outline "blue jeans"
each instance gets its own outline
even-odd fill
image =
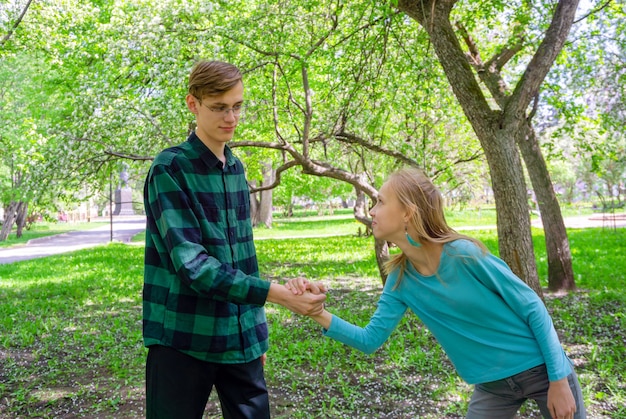
[[[547,419],[551,419],[552,417],[547,405],[547,395],[549,383],[546,366],[543,364],[505,379],[475,385],[474,390],[467,413],[466,419],[513,419],[518,410],[527,399],[532,399],[536,401],[543,417]],[[585,419],[586,415],[581,388],[574,370],[567,378],[576,403],[576,412],[573,419]]]

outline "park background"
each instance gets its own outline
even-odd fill
[[[220,59],[238,64],[244,72],[247,102],[232,148],[245,164],[251,184],[259,253],[270,257],[261,268],[272,281],[298,274],[337,282],[348,313],[366,320],[380,286],[379,261],[393,251],[369,237],[367,213],[386,174],[401,166],[421,167],[443,191],[453,226],[498,226],[478,235],[510,264],[512,251],[521,251],[522,263],[512,268],[540,294],[559,321],[557,328],[570,348],[581,348],[580,362],[591,372],[584,378],[586,399],[597,408],[593,414],[617,417],[624,414],[623,262],[617,258],[623,237],[611,224],[623,214],[626,144],[624,132],[624,5],[611,1],[428,1],[370,2],[318,1],[242,2],[160,1],[13,1],[0,4],[0,90],[0,194],[3,209],[0,242],[14,245],[32,232],[77,221],[95,223],[119,209],[121,197],[140,215],[142,183],[151,160],[159,150],[181,142],[194,125],[183,103],[187,73],[197,58]],[[12,377],[10,368],[0,373],[0,409],[29,418],[31,410],[64,407],[70,416],[82,414],[65,403],[103,394],[103,418],[129,406],[139,390],[136,365],[120,354],[127,343],[140,358],[135,320],[142,251],[111,247],[61,262],[60,272],[41,261],[2,267],[3,368],[46,365],[60,383],[36,384],[29,375]],[[434,347],[435,360],[421,366],[426,340],[380,356],[374,364],[346,350],[319,340],[312,359],[327,366],[323,373],[306,362],[315,328],[276,309],[276,323],[291,325],[282,336],[277,324],[275,342],[305,342],[298,363],[281,351],[278,356],[301,368],[269,370],[270,379],[287,380],[294,392],[315,384],[302,399],[316,408],[289,407],[281,414],[328,417],[373,416],[359,412],[377,396],[362,398],[364,386],[381,393],[379,374],[393,381],[400,401],[414,399],[423,416],[460,415],[466,402],[462,387]],[[77,340],[86,326],[95,337],[82,350],[89,374],[69,385],[66,359],[81,352],[80,344],[60,353],[48,345],[72,329]],[[574,214],[601,217],[603,227],[593,231],[565,231],[561,217]],[[330,229],[331,238],[288,239],[322,234],[327,222],[299,227],[302,214],[330,217],[344,236]],[[118,309],[113,323],[94,328],[76,318],[81,306],[87,322],[100,314],[100,304]],[[384,402],[375,411],[382,417],[413,417],[412,404],[404,401],[406,409]],[[423,377],[447,377],[453,396]],[[378,367],[387,366],[356,378],[340,372]],[[427,338],[418,323],[408,323],[417,340]],[[344,383],[319,402],[330,382]],[[351,300],[352,292],[364,289],[365,302]],[[101,294],[123,279],[120,293]],[[75,295],[83,285],[100,296]],[[62,391],[46,389],[33,393],[33,385],[60,387]],[[62,303],[56,308],[41,305],[41,298]],[[73,316],[65,312],[67,302],[76,298]],[[118,329],[123,338],[96,333]],[[128,391],[127,397],[113,390],[116,385]]]

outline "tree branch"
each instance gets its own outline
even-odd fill
[[[342,131],[335,134],[334,136],[338,141],[349,144],[355,144],[363,147],[369,150],[392,157],[412,167],[421,168],[421,166],[414,160],[397,151],[389,150],[379,146],[370,143],[364,139],[353,134]]]
[[[24,7],[18,18],[12,27],[0,42],[0,47],[4,45],[11,37],[23,19],[32,2],[32,0],[28,0],[27,4]]]
[[[445,168],[442,168],[429,175],[432,179],[436,179],[440,174],[446,172],[449,167],[458,165],[458,164],[470,162],[478,159],[484,156],[484,152],[481,150],[476,150],[470,157],[464,158],[459,158],[453,161],[450,165]]]
[[[583,20],[584,20],[591,15],[596,13],[609,6],[609,4],[613,1],[611,0],[607,0],[605,3],[596,9],[592,10],[588,13],[580,18],[574,21],[573,24],[576,24]]]
[[[306,158],[295,150],[292,146],[283,144],[248,141],[240,141],[228,144],[231,148],[242,147],[254,147],[267,148],[285,151],[291,155],[295,162],[294,165],[299,165],[303,168],[303,173],[320,177],[327,177],[339,180],[359,187],[369,195],[372,199],[376,199],[378,192],[373,186],[366,182],[362,181],[359,175],[354,174],[342,169],[337,168],[325,162],[317,161]]]
[[[233,141],[228,144],[230,148],[245,147],[267,148],[272,149],[281,150],[290,152],[292,150],[296,151],[289,145],[282,143],[269,142],[255,141]]]
[[[461,22],[457,22],[456,25],[469,50],[469,61],[476,71],[481,80],[485,85],[498,105],[503,109],[506,105],[508,88],[501,75],[501,71],[505,64],[523,48],[523,39],[518,39],[512,48],[503,48],[484,64],[482,61],[477,46]]]
[[[150,161],[154,160],[154,156],[142,156],[134,154],[127,154],[113,151],[109,150],[104,150],[104,154],[111,156],[129,160],[138,161]]]
[[[331,26],[324,35],[320,36],[316,43],[307,51],[306,56],[308,57],[312,55],[324,42],[332,33],[332,32],[336,30],[338,25],[338,17],[336,13],[329,17],[332,22]],[[339,10],[339,6],[338,8],[335,10]]]
[[[491,108],[478,82],[449,20],[451,10],[457,0],[398,0],[398,8],[417,21],[426,30],[452,89],[465,114],[476,131],[487,130],[497,116]]]
[[[144,156],[133,154],[128,154],[114,151],[110,149],[110,145],[98,140],[88,138],[74,137],[73,140],[79,142],[95,143],[101,145],[104,149],[102,152],[104,155],[137,161],[150,161],[154,160],[154,156]]]
[[[457,21],[456,26],[460,33],[460,34],[468,48],[469,52],[470,64],[478,69],[476,70],[482,70],[484,66],[477,47],[475,43],[467,31],[463,24],[459,21]]]
[[[302,62],[302,87],[304,92],[305,100],[305,105],[306,109],[304,113],[304,129],[302,137],[302,147],[304,157],[306,160],[309,156],[309,140],[311,125],[313,111],[312,108],[312,103],[310,87],[308,77],[308,73],[306,65]]]
[[[282,165],[276,169],[275,174],[276,177],[274,182],[272,184],[256,188],[249,183],[248,184],[250,189],[250,193],[256,193],[261,191],[273,189],[278,186],[279,186],[282,172],[286,171],[290,168],[297,166],[299,164],[294,159]]]
[[[527,67],[523,75],[507,103],[505,110],[506,117],[521,121],[526,120],[525,113],[527,108],[533,97],[537,95],[538,91],[553,63],[563,46],[570,31],[579,1],[577,0],[560,0],[557,6],[551,23],[547,31],[545,36]]]
[[[158,134],[170,144],[174,144],[175,141],[171,138],[165,135],[162,131],[160,125],[156,122],[152,116],[147,114],[138,108],[133,106],[129,108],[132,109],[136,112],[141,115],[154,127]]]

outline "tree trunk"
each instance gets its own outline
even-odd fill
[[[526,124],[524,129],[519,130],[517,142],[525,163],[535,193],[544,230],[548,263],[548,287],[550,291],[567,291],[576,289],[569,242],[558,200],[554,191],[553,185],[534,130],[530,124]]]
[[[273,190],[270,189],[260,191],[260,202],[258,223],[263,223],[268,228],[272,228],[273,216],[272,208],[273,206]],[[262,186],[266,186],[271,185],[274,181],[275,172],[272,166],[272,161],[263,164],[263,179]]]
[[[27,220],[28,204],[22,201],[18,202],[18,208],[16,212],[16,227],[17,225],[16,234],[16,238],[22,238],[23,230]]]
[[[375,250],[377,263],[382,282],[383,288],[385,284],[387,277],[386,273],[384,271],[384,265],[389,259],[389,250],[388,243],[383,240],[375,239]]]
[[[356,198],[355,204],[353,210],[355,219],[361,223],[365,226],[365,236],[371,235],[371,220],[368,215],[367,200],[367,196],[363,190],[355,186]]]
[[[569,245],[560,209],[541,150],[531,123],[532,116],[528,116],[527,108],[531,99],[536,99],[539,87],[566,39],[575,15],[578,0],[561,0],[555,9],[552,22],[530,63],[511,94],[501,71],[508,61],[523,48],[524,38],[515,36],[509,41],[509,45],[497,51],[494,56],[486,61],[482,59],[477,45],[463,26],[459,25],[460,32],[468,48],[468,61],[475,70],[477,75],[489,90],[493,98],[503,112],[502,117],[511,132],[517,132],[516,141],[525,161],[535,194],[538,198],[538,204],[544,226],[547,251],[548,255],[549,285],[551,290],[569,290],[575,288]]]
[[[18,202],[13,201],[6,207],[4,217],[4,222],[0,231],[0,242],[7,240],[12,230],[13,225],[17,217],[17,211],[19,206]]]
[[[259,193],[255,192],[250,194],[250,206],[251,222],[253,227],[257,226],[259,222],[260,202],[258,197]],[[256,187],[256,180],[250,180],[249,183],[251,187]]]
[[[355,186],[356,198],[354,210],[355,219],[360,222],[365,226],[365,235],[368,236],[371,232],[371,220],[368,216],[369,210],[367,206],[367,195],[363,190]],[[387,276],[384,271],[384,265],[389,259],[389,247],[387,241],[375,239],[374,245],[377,264],[383,287],[386,282]]]
[[[488,134],[482,132],[479,136],[489,164],[493,190],[496,205],[498,237],[500,257],[505,260],[513,272],[530,286],[541,298],[543,294],[539,280],[536,265],[533,245],[529,210],[527,200],[527,188],[524,180],[522,162],[514,139],[515,133],[502,128],[496,135],[497,142],[489,141]]]

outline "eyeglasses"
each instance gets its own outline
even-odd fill
[[[225,117],[226,116],[232,111],[234,116],[240,116],[243,110],[243,105],[237,105],[230,108],[228,108],[224,106],[209,106],[205,104],[203,104],[204,106],[212,112],[218,114]]]

